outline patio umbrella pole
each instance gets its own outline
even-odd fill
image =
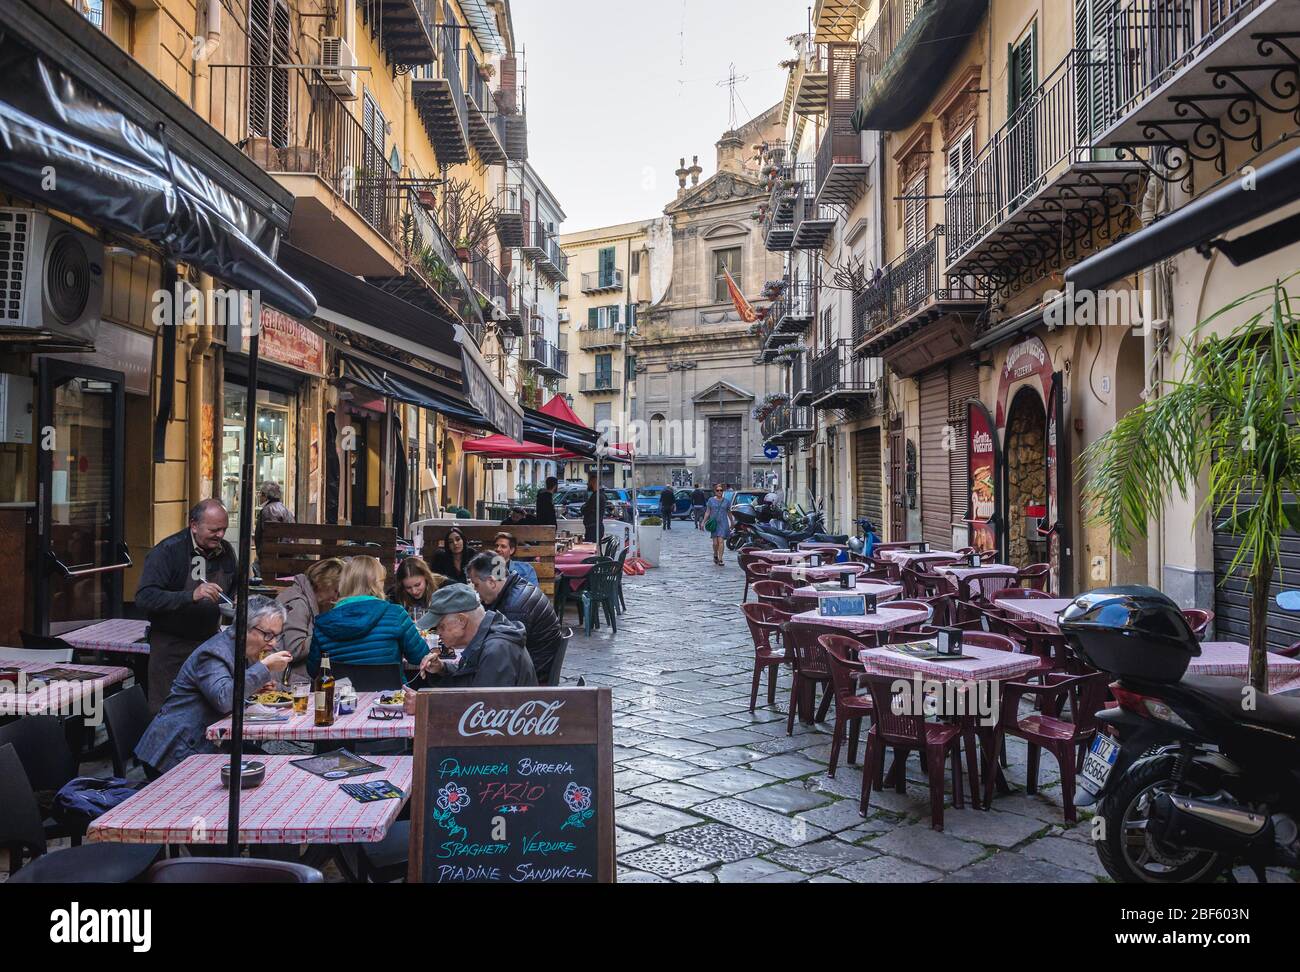
[[[239,509],[240,515],[237,555],[238,565],[236,585],[234,672],[232,699],[232,727],[227,852],[230,857],[238,856],[239,813],[242,777],[241,768],[243,749],[244,686],[247,668],[247,658],[244,647],[248,628],[248,596],[251,562],[253,483],[256,447],[256,407],[260,320],[252,324],[248,347],[248,370],[243,462],[241,474]]]

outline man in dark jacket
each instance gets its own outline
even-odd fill
[[[149,624],[149,700],[152,713],[157,713],[169,694],[174,679],[187,658],[200,645],[218,633],[220,622],[219,604],[221,597],[232,592],[237,574],[237,557],[231,545],[223,539],[228,525],[228,514],[219,499],[202,500],[190,512],[187,528],[157,544],[146,557],[135,598],[135,606],[147,613]]]
[[[459,660],[443,660],[438,652],[430,652],[421,665],[422,674],[445,675],[448,688],[537,686],[538,682],[534,666],[525,646],[525,629],[499,612],[485,610],[473,588],[466,585],[447,585],[431,597],[430,610],[418,624],[422,630],[433,629],[445,646],[463,650]]]
[[[584,541],[589,542],[598,542],[600,529],[600,520],[603,513],[603,491],[599,489],[596,475],[592,473],[589,477],[587,487],[589,495],[582,508],[582,516],[584,524]]]
[[[692,512],[696,530],[704,530],[705,514],[705,509],[708,499],[708,495],[701,486],[696,486],[691,496],[692,504]]]
[[[484,553],[473,558],[467,569],[470,581],[485,606],[524,626],[526,634],[526,648],[531,658],[539,683],[546,684],[557,652],[562,642],[561,625],[549,598],[543,592],[520,575],[510,571],[504,558],[496,554]]]
[[[672,515],[675,504],[675,495],[671,487],[665,487],[660,494],[660,511],[663,522],[663,529],[667,530],[671,529],[672,519]]]
[[[547,478],[544,489],[540,490],[536,496],[535,513],[535,518],[537,525],[557,526],[557,519],[554,501],[555,492],[558,486],[558,479],[552,476]]]

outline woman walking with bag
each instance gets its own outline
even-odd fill
[[[713,555],[714,563],[721,566],[724,562],[725,540],[731,536],[731,518],[730,503],[725,499],[723,486],[719,484],[714,486],[714,495],[707,502],[705,508],[705,527],[712,536]]]

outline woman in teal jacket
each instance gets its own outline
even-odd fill
[[[409,664],[417,666],[429,652],[428,646],[406,611],[401,606],[386,601],[384,589],[386,571],[377,559],[363,556],[351,558],[345,565],[339,584],[339,600],[333,609],[315,618],[311,647],[307,663],[309,672],[315,677],[322,653],[328,653],[333,664],[362,665],[398,665],[404,658]]]

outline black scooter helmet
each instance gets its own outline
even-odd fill
[[[1125,677],[1160,682],[1176,682],[1182,678],[1192,658],[1201,655],[1201,647],[1182,611],[1168,596],[1152,588],[1141,586],[1118,586],[1091,591],[1077,597],[1059,616],[1058,625],[1071,647],[1093,667]]]

